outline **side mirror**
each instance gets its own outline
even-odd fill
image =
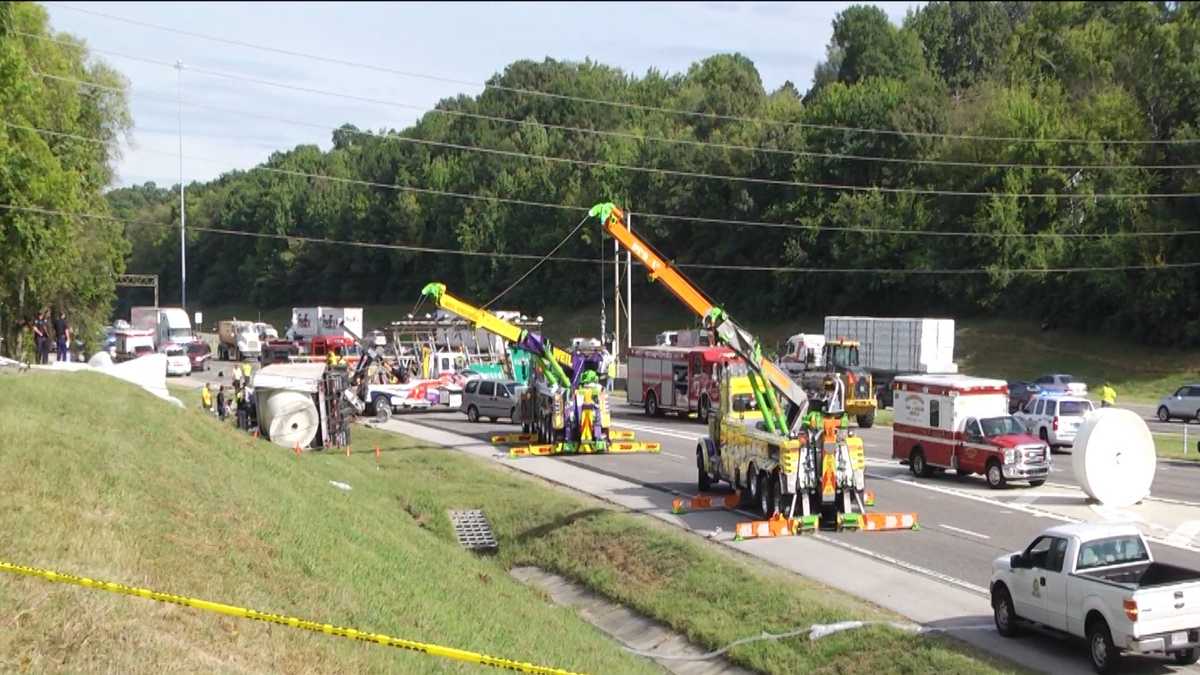
[[[1022,554],[1018,553],[1019,554],[1013,554],[1010,558],[1010,567],[1013,569],[1019,569],[1028,567],[1024,558]]]

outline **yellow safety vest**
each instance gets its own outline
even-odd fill
[[[212,393],[210,389],[206,387],[207,388],[202,389],[201,396],[202,394],[202,404],[204,408],[210,408],[212,405]]]

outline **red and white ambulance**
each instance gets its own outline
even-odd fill
[[[1039,439],[1028,434],[1024,426],[1008,413],[1007,385],[1005,381],[956,375],[917,375],[896,377],[892,385],[895,401],[893,435],[893,457],[908,465],[915,476],[927,477],[938,471],[954,470],[959,474],[982,474],[991,488],[1001,488],[1010,480],[1024,480],[1034,487],[1042,485],[1048,477],[1052,462],[1049,447]]]
[[[663,411],[674,411],[686,415],[695,411],[700,422],[706,422],[719,398],[719,386],[716,374],[718,366],[738,358],[732,350],[724,346],[709,347],[647,346],[630,348],[628,358],[627,395],[629,404],[643,406],[647,415],[657,416]]]

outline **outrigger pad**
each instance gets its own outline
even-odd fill
[[[660,443],[628,442],[610,443],[606,447],[601,444],[594,445],[583,443],[577,445],[564,443],[516,447],[509,449],[509,458],[516,458],[534,456],[551,456],[584,454],[631,453],[657,453],[661,451]]]
[[[506,445],[520,443],[530,443],[537,440],[537,435],[530,433],[509,433],[511,434],[496,435],[491,437],[490,442],[494,444],[502,444]]]
[[[737,523],[735,529],[735,541],[756,538],[768,538],[794,535],[799,532],[800,523],[799,519],[789,519],[777,513],[767,520],[744,522]]]
[[[633,431],[625,430],[610,430],[608,436],[611,441],[631,441],[635,439],[635,434]]]
[[[862,530],[869,531],[904,530],[920,530],[916,512],[898,512],[896,513],[874,513],[862,514],[863,525]]]
[[[740,493],[734,492],[733,494],[711,495],[700,495],[690,498],[675,498],[672,503],[672,513],[680,514],[696,510],[728,508],[736,508],[740,502]],[[719,504],[713,500],[720,500]]]
[[[849,529],[860,530],[863,526],[863,519],[862,514],[856,513],[845,513],[839,515],[839,529]]]

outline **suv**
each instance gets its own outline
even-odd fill
[[[1072,446],[1084,416],[1093,410],[1092,402],[1082,397],[1042,393],[1033,397],[1022,410],[1014,415],[1028,429],[1030,434],[1037,436],[1052,448]]]
[[[477,422],[483,416],[493,422],[500,417],[515,420],[517,401],[517,391],[518,383],[514,381],[501,381],[482,379],[472,379],[467,382],[463,391],[460,411],[465,412],[470,422]]]
[[[1024,381],[1010,381],[1007,383],[1009,392],[1008,397],[1009,402],[1008,404],[1009,414],[1013,414],[1024,408],[1031,398],[1036,395],[1041,391],[1039,385]]]
[[[1200,421],[1200,384],[1194,384],[1179,388],[1175,393],[1162,399],[1156,413],[1158,420],[1166,422],[1174,418],[1185,421],[1191,419]]]
[[[1051,393],[1055,392],[1069,394],[1080,397],[1087,396],[1087,384],[1068,374],[1050,374],[1035,379],[1033,383],[1039,387],[1041,392]]]

